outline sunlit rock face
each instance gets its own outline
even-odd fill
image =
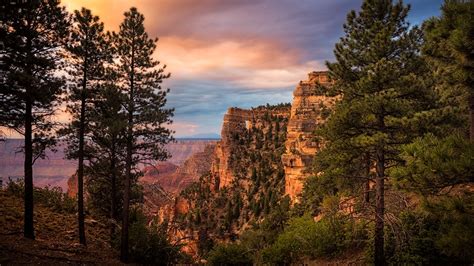
[[[228,187],[236,178],[236,173],[240,175],[240,171],[245,169],[239,169],[231,159],[233,153],[238,153],[242,147],[236,137],[237,136],[244,136],[245,132],[253,128],[259,128],[265,131],[267,126],[263,120],[264,115],[270,115],[276,117],[285,118],[289,118],[289,108],[284,108],[269,110],[263,106],[258,108],[248,109],[244,109],[232,107],[228,109],[224,117],[221,132],[221,141],[217,143],[215,150],[215,154],[211,168],[211,175],[215,178],[216,182],[215,187],[220,188]],[[248,173],[242,173],[245,175]]]
[[[291,109],[291,114],[287,129],[287,138],[285,144],[286,152],[282,156],[285,172],[285,193],[290,196],[292,202],[298,202],[298,195],[302,192],[304,180],[308,177],[307,167],[311,165],[314,156],[321,147],[321,143],[314,135],[315,129],[325,121],[335,103],[337,98],[327,96],[327,87],[332,84],[327,72],[312,72],[308,74],[308,80],[304,81],[300,81],[293,94],[294,96]]]
[[[230,158],[235,146],[232,134],[237,134],[246,131],[252,118],[252,114],[251,111],[238,108],[229,108],[226,114],[225,114],[221,132],[221,141],[216,145],[215,154],[215,159],[212,165],[211,170],[212,174],[218,178],[218,182],[217,186],[222,188],[228,186],[235,178],[233,170],[230,164]]]

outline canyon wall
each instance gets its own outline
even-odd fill
[[[314,137],[314,131],[325,121],[336,101],[336,97],[331,97],[327,96],[327,88],[332,83],[329,78],[327,72],[320,71],[308,73],[308,80],[304,81],[300,81],[293,94],[294,97],[291,108],[291,114],[287,129],[287,138],[285,143],[286,151],[282,156],[285,172],[285,194],[289,195],[293,203],[298,201],[298,195],[302,192],[304,180],[308,176],[307,169],[311,164],[314,156],[320,148],[321,144],[318,139]]]
[[[214,155],[215,146],[214,142],[209,142],[202,151],[198,151],[190,156],[179,166],[176,165],[169,162],[161,162],[154,166],[147,167],[144,171],[144,176],[141,177],[139,181],[143,184],[158,184],[167,192],[173,194],[178,194],[183,189],[192,183],[198,181],[201,176],[208,173],[210,171],[212,159]]]
[[[289,198],[284,197],[284,171],[281,157],[285,149],[285,144],[288,120],[291,109],[290,104],[272,105],[268,105],[250,109],[229,108],[224,117],[221,134],[221,141],[217,143],[209,174],[205,175],[182,191],[175,201],[174,223],[181,227],[174,235],[186,235],[188,245],[194,247],[204,239],[211,239],[218,242],[227,241],[238,235],[244,230],[251,227],[253,223],[261,221],[268,215],[288,209]]]
[[[174,198],[173,208],[169,208],[169,203],[154,213],[162,219],[167,218],[177,226],[172,235],[186,238],[186,242],[191,249],[186,251],[193,255],[197,255],[197,243],[203,239],[211,239],[218,242],[227,241],[251,226],[251,223],[260,222],[273,213],[288,210],[290,202],[297,202],[305,179],[309,174],[307,170],[316,154],[322,145],[315,136],[314,131],[325,122],[337,98],[328,96],[327,89],[331,84],[326,72],[311,72],[307,81],[303,81],[295,88],[293,104],[268,105],[250,109],[229,108],[223,119],[220,141],[216,143],[214,148],[208,147],[205,152],[198,155],[199,159],[187,161],[174,172],[195,175],[203,173],[200,169],[210,169],[209,174],[201,175],[199,179],[195,179]],[[156,204],[155,208],[161,204]]]
[[[235,153],[242,152],[237,149],[241,147],[241,137],[243,136],[253,129],[256,128],[265,130],[265,116],[270,116],[280,119],[287,119],[290,115],[290,111],[289,107],[279,108],[275,108],[271,110],[267,107],[262,106],[253,109],[229,108],[223,119],[221,134],[221,141],[217,143],[213,162],[211,168],[211,173],[218,181],[217,187],[221,188],[228,187],[236,178],[236,174],[240,174],[247,175],[247,173],[240,173],[233,163],[232,158]]]

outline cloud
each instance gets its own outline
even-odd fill
[[[267,103],[291,102],[292,92],[299,80],[305,79],[308,71],[325,69],[324,61],[334,60],[333,51],[334,45],[343,34],[343,24],[349,11],[360,7],[362,1],[343,0],[155,0],[67,0],[62,2],[71,10],[86,6],[101,17],[109,30],[116,30],[123,19],[123,13],[133,6],[145,15],[145,26],[150,36],[160,38],[154,57],[166,65],[173,76],[163,84],[171,89],[168,99],[168,106],[176,108],[173,127],[177,132],[177,136],[181,136],[212,131],[219,133],[223,115],[229,106],[237,106],[246,108]],[[430,16],[437,15],[442,0],[411,0],[405,1],[413,4],[410,19],[416,24]]]
[[[191,123],[181,122],[175,122],[168,126],[168,128],[174,131],[186,134],[194,134],[196,133],[198,128],[199,128],[199,125]]]

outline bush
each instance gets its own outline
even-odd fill
[[[34,197],[35,201],[40,203],[50,208],[54,211],[59,212],[70,213],[74,213],[77,211],[77,207],[75,199],[70,197],[65,193],[63,193],[61,188],[57,187],[48,187],[42,188],[34,188]]]
[[[6,192],[11,195],[21,198],[24,197],[24,181],[23,179],[19,179],[15,181],[14,181],[9,178],[9,181],[6,188]]]
[[[341,252],[346,247],[348,238],[346,224],[339,218],[324,219],[318,222],[314,222],[310,215],[291,219],[288,226],[285,229],[278,237],[274,244],[264,250],[262,255],[264,262],[272,264],[288,264],[304,258],[331,257]]]
[[[151,226],[147,226],[147,220],[145,216],[141,211],[136,209],[131,212],[130,218],[131,222],[129,229],[129,253],[131,261],[142,264],[168,265],[175,264],[180,261],[188,259],[180,251],[181,245],[173,245],[168,238],[168,226],[167,222],[160,224],[154,224],[153,222]],[[116,241],[114,244],[118,249],[120,246],[120,241]],[[119,232],[117,232],[116,240],[120,240]]]
[[[75,199],[70,197],[65,193],[63,193],[61,187],[48,187],[50,186],[42,188],[34,187],[34,201],[57,212],[71,213],[75,213],[77,211]],[[10,180],[6,189],[7,193],[16,197],[20,198],[24,198],[24,179],[19,179],[15,181]]]
[[[210,265],[252,265],[252,260],[247,249],[243,246],[237,243],[233,243],[229,244],[222,244],[217,246],[209,253],[208,257],[208,261]]]

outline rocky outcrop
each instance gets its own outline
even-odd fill
[[[291,114],[287,128],[286,151],[282,156],[285,172],[285,194],[289,195],[293,202],[298,202],[298,196],[302,191],[304,179],[308,176],[306,169],[311,163],[314,156],[320,148],[321,144],[318,139],[314,137],[314,130],[325,121],[336,101],[336,97],[331,97],[327,96],[327,87],[331,85],[327,72],[312,72],[308,74],[308,81],[300,81],[293,94],[294,96],[291,109]]]
[[[232,159],[232,155],[237,152],[236,148],[240,147],[242,141],[241,137],[254,128],[265,130],[265,126],[263,121],[265,117],[270,115],[275,118],[284,119],[289,117],[289,108],[275,108],[275,110],[270,110],[266,107],[262,106],[248,110],[234,107],[228,109],[228,110],[224,117],[221,133],[221,141],[216,144],[215,155],[211,168],[211,173],[218,181],[217,187],[222,188],[229,186],[235,178],[237,173],[239,170],[234,167]]]
[[[158,184],[168,193],[176,195],[182,190],[193,182],[197,181],[199,177],[209,172],[211,167],[211,163],[214,154],[215,144],[208,144],[203,150],[193,154],[183,162],[181,166],[177,166],[169,162],[162,162],[154,166],[147,167],[144,172],[144,176],[140,178],[140,183],[153,184]]]
[[[210,144],[205,147],[203,151],[195,153],[188,158],[176,171],[178,174],[190,176],[194,177],[192,181],[196,181],[199,177],[209,172],[211,167],[211,163],[214,156],[215,144]]]
[[[183,164],[188,158],[194,154],[201,152],[210,144],[214,144],[219,140],[207,140],[201,139],[197,140],[193,139],[179,139],[174,143],[170,143],[165,146],[165,149],[170,153],[171,157],[166,161],[174,164],[179,166]]]
[[[144,174],[140,179],[139,181],[144,184],[147,184],[160,183],[161,186],[166,186],[167,176],[169,176],[175,173],[179,166],[176,165],[172,163],[165,161],[167,162],[158,162],[156,165],[152,166],[148,166],[143,170]]]
[[[173,196],[162,188],[159,184],[155,183],[156,184],[142,184],[143,188],[144,201],[143,208],[144,213],[149,217],[156,218],[160,223],[164,220],[173,218],[174,207],[173,205],[174,201]]]
[[[215,159],[211,168],[212,175],[218,177],[219,180],[218,187],[224,187],[229,185],[235,177],[234,172],[230,165],[230,155],[233,151],[235,139],[234,140],[233,135],[246,130],[252,118],[252,114],[251,111],[238,108],[229,108],[224,117],[221,133],[221,141],[216,145],[215,152]]]

